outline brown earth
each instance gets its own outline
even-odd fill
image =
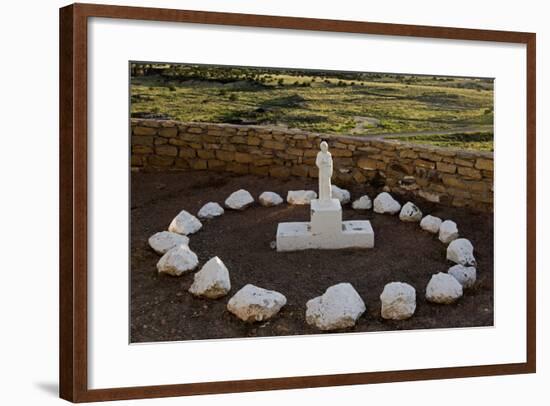
[[[194,172],[133,172],[131,176],[131,288],[130,309],[131,315],[130,342],[142,342],[313,334],[320,333],[305,322],[305,302],[323,293],[329,286],[342,282],[350,282],[365,301],[368,309],[351,331],[358,332],[369,331],[487,326],[493,325],[493,216],[416,201],[425,214],[430,214],[457,222],[461,235],[472,241],[478,263],[478,282],[454,305],[438,305],[429,303],[424,299],[425,288],[432,274],[447,270],[451,264],[445,260],[445,246],[434,236],[421,230],[417,223],[403,223],[395,216],[355,211],[348,205],[344,207],[344,219],[369,219],[375,232],[375,248],[370,250],[321,250],[284,253],[277,253],[270,245],[275,239],[277,223],[287,221],[303,221],[309,219],[309,207],[283,205],[267,209],[256,204],[241,212],[227,210],[223,216],[203,222],[203,228],[190,238],[190,248],[199,256],[200,266],[213,256],[219,256],[230,271],[232,287],[230,294],[217,300],[197,299],[187,292],[193,280],[193,272],[177,277],[157,274],[156,266],[159,256],[148,246],[147,239],[156,232],[166,230],[171,220],[183,209],[195,214],[206,202],[215,201],[221,204],[230,193],[241,188],[249,190],[255,197],[268,189],[285,197],[288,190],[317,188],[316,180],[299,178],[289,180],[198,171]],[[263,323],[245,324],[226,310],[226,303],[235,292],[247,283],[282,292],[289,302],[276,317]],[[413,318],[403,321],[387,321],[381,318],[379,296],[385,284],[394,281],[408,282],[417,290],[417,308]],[[366,193],[373,198],[378,191],[366,186],[351,188],[352,199]]]

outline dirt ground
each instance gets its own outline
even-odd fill
[[[445,258],[445,246],[433,235],[422,231],[417,223],[403,223],[395,216],[377,214],[372,211],[358,212],[344,205],[343,219],[369,219],[375,232],[375,248],[367,250],[314,250],[298,252],[278,253],[270,245],[275,239],[277,223],[309,220],[309,207],[283,205],[266,209],[257,203],[242,212],[227,210],[223,216],[203,222],[203,229],[190,237],[190,247],[199,257],[199,269],[211,257],[218,256],[229,269],[232,287],[230,294],[217,300],[197,299],[187,292],[193,280],[193,271],[178,277],[157,274],[156,266],[159,256],[148,246],[147,239],[156,232],[166,230],[172,219],[183,209],[195,214],[203,204],[213,200],[221,204],[229,194],[241,188],[247,189],[255,198],[263,191],[274,191],[285,197],[288,190],[317,188],[317,180],[296,178],[289,180],[198,171],[194,172],[137,172],[131,174],[131,308],[130,342],[143,342],[315,334],[320,332],[305,323],[305,305],[308,300],[322,294],[329,286],[342,282],[350,282],[366,303],[368,309],[351,332],[460,327],[487,326],[493,325],[493,215],[481,214],[415,201],[424,213],[456,221],[460,234],[473,242],[478,263],[478,282],[454,305],[439,305],[428,303],[424,296],[426,286],[432,274],[447,270],[450,265]],[[276,317],[263,323],[245,324],[228,312],[225,307],[230,297],[247,283],[282,292],[287,298],[287,304]],[[381,318],[379,296],[385,284],[394,281],[407,282],[416,288],[417,308],[413,318],[403,321],[388,321]],[[350,189],[353,200],[366,192],[373,199],[377,191],[363,186]]]

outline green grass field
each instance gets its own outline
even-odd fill
[[[367,136],[386,134],[390,136],[402,134],[410,141],[477,149],[492,149],[493,99],[493,82],[489,79],[461,78],[383,74],[288,70],[278,69],[218,67],[190,65],[133,65],[131,81],[131,116],[136,117],[158,117],[187,121],[281,126],[317,132]],[[470,132],[483,132],[486,136],[482,142],[467,139]],[[431,132],[456,130],[460,137],[434,134],[432,139]],[[421,136],[413,138],[415,132],[423,132]]]
[[[479,133],[463,133],[439,135],[422,135],[410,137],[397,137],[393,138],[403,141],[431,145],[442,147],[465,149],[484,151],[493,151],[493,133],[491,132]]]

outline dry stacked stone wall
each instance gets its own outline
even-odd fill
[[[413,194],[429,201],[457,207],[467,207],[482,211],[493,211],[493,152],[466,151],[420,145],[391,140],[370,140],[365,137],[338,136],[310,133],[298,130],[282,129],[269,127],[221,124],[188,123],[166,120],[131,119],[131,165],[134,170],[184,170],[189,169],[219,171],[285,178],[292,176],[307,177],[317,177],[315,159],[321,140],[326,140],[329,144],[335,167],[333,182],[341,186],[369,183],[398,194]]]

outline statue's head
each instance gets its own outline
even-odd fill
[[[328,145],[326,141],[322,141],[320,145],[320,147],[321,151],[326,152],[328,151]]]

